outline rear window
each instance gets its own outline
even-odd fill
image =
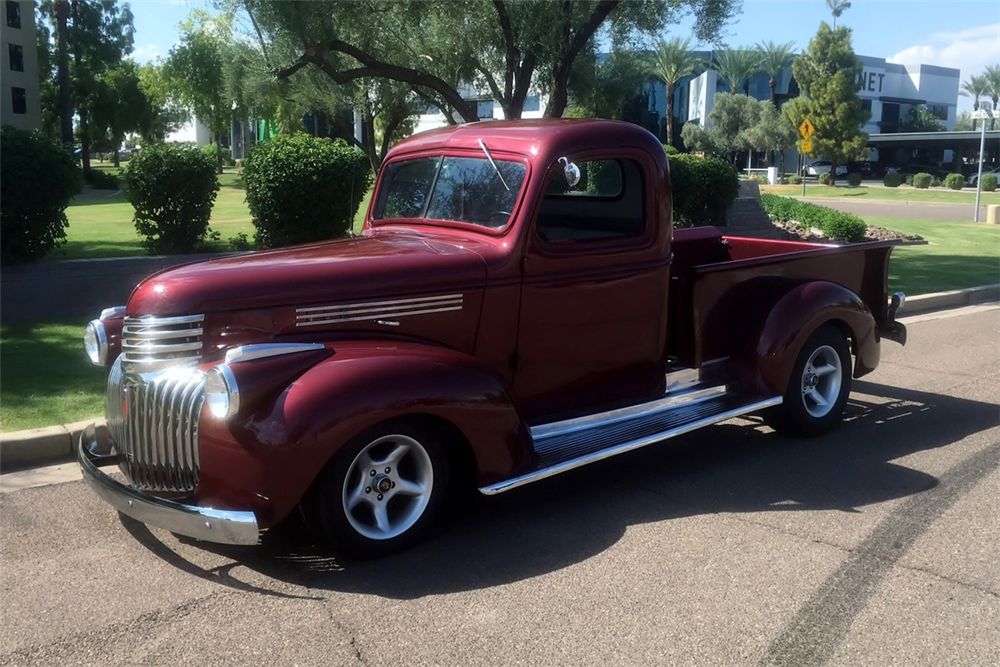
[[[526,166],[520,162],[496,159],[491,161],[484,157],[431,156],[394,162],[386,166],[382,176],[373,216],[375,220],[398,218],[443,220],[470,223],[491,228],[501,228],[507,224],[525,176]]]

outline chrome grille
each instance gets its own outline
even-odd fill
[[[204,372],[184,365],[153,373],[136,374],[123,372],[123,360],[120,356],[112,366],[107,389],[107,410],[109,434],[122,459],[119,466],[132,485],[141,490],[180,492],[193,491],[198,481],[199,466],[197,440],[199,417],[204,397]]]
[[[182,364],[196,364],[201,357],[204,314],[166,317],[150,316],[128,316],[124,318],[121,343],[123,360],[126,369],[149,370]]]

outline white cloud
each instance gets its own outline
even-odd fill
[[[142,64],[149,62],[162,57],[160,50],[155,44],[148,44],[146,45],[135,46],[133,51],[130,55],[130,57],[134,62]]]
[[[953,68],[961,70],[961,81],[966,81],[969,76],[981,74],[988,65],[1000,64],[1000,24],[993,24],[955,32],[933,34],[930,38],[930,44],[911,46],[887,58],[889,62],[905,64],[917,64],[921,63]],[[965,97],[959,97],[959,110],[972,110],[972,100]]]

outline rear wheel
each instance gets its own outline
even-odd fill
[[[322,539],[335,548],[360,557],[376,557],[400,550],[422,536],[438,516],[445,496],[448,480],[448,461],[440,438],[433,431],[403,422],[389,422],[362,433],[345,446],[324,469],[303,507],[307,519]]]
[[[831,429],[841,421],[850,391],[851,379],[851,359],[848,341],[845,335],[832,325],[824,325],[811,334],[800,351],[791,374],[782,405],[769,415],[769,423],[780,431],[800,435],[818,435]]]

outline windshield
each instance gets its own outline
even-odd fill
[[[386,166],[382,176],[373,216],[375,220],[394,218],[431,219],[464,222],[499,229],[507,223],[525,175],[525,165],[519,162],[495,159],[492,164],[486,156],[478,157],[434,156],[394,162]]]

